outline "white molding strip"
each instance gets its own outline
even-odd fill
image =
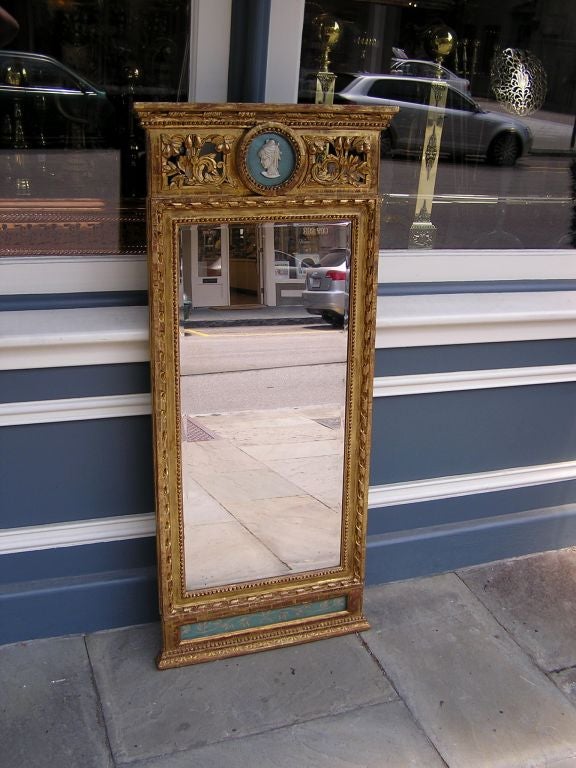
[[[418,374],[375,378],[373,391],[374,397],[399,396],[442,392],[551,384],[570,382],[576,381],[576,365],[559,365],[555,366],[530,367],[509,369],[461,371],[430,374]]]
[[[0,426],[9,426],[71,421],[114,418],[147,415],[151,414],[151,395],[148,393],[111,396],[92,397],[10,403],[0,404]]]
[[[382,486],[371,486],[369,493],[369,508],[372,509],[482,493],[499,491],[576,479],[576,461],[562,463],[514,468],[490,472],[428,479]],[[0,555],[5,554],[84,545],[155,536],[155,519],[152,513],[144,514],[24,527],[12,529],[0,529]]]
[[[369,508],[378,508],[397,505],[410,504],[491,492],[503,491],[576,479],[576,461],[512,468],[480,473],[433,478],[371,487],[369,491]]]
[[[149,537],[155,535],[155,516],[151,513],[87,520],[68,523],[59,523],[10,529],[0,529],[0,555],[83,545],[104,543],[114,541]]]
[[[564,338],[576,338],[576,292],[550,292],[421,295],[401,296],[380,296],[377,303],[376,348],[390,348],[447,345]]]
[[[149,361],[148,307],[105,307],[104,308],[19,311],[7,311],[0,314],[0,370],[34,369],[39,368],[138,362]]]
[[[40,294],[54,294],[86,292],[137,291],[148,290],[147,261],[145,255],[115,255],[111,256],[57,257],[51,256],[16,258],[1,258],[0,263],[0,281],[3,295]]]
[[[576,280],[576,262],[571,256],[571,249],[531,250],[491,250],[467,249],[465,250],[428,250],[424,251],[404,250],[383,250],[379,252],[378,282],[383,284],[428,282],[433,283],[444,282],[550,280]]]

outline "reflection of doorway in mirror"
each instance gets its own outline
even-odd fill
[[[180,231],[180,296],[181,316],[187,317],[192,309],[211,307],[233,307],[239,305],[261,305],[261,237],[257,225],[200,225],[183,226]]]
[[[180,383],[185,576],[187,590],[272,578],[337,567],[341,559],[342,500],[344,473],[343,463],[347,361],[347,329],[326,323],[319,315],[308,314],[303,305],[260,307],[256,316],[251,305],[226,311],[211,310],[210,318],[200,310],[193,310],[180,332]],[[343,270],[349,265],[350,223],[344,222],[297,223],[229,226],[230,255],[235,252],[249,258],[249,248],[238,248],[253,237],[258,241],[292,249],[306,238],[315,245],[318,267],[326,255],[330,269],[335,266],[335,255],[342,255]]]
[[[180,294],[181,316],[186,317],[192,308],[212,306],[227,306],[229,302],[229,270],[228,247],[228,232],[226,226],[200,225],[189,225],[180,229]]]
[[[260,260],[261,248],[259,228],[256,224],[229,225],[230,302],[230,306],[261,305],[261,277]]]

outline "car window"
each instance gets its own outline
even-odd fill
[[[65,71],[44,60],[16,58],[4,59],[2,65],[3,74],[10,72],[20,72],[20,85],[24,87],[36,88],[61,89],[80,91],[79,83]],[[2,76],[4,82],[8,79]]]
[[[428,99],[427,90],[426,85],[417,81],[394,79],[382,79],[374,82],[369,91],[368,95],[373,97],[413,103],[425,103]]]
[[[411,74],[416,76],[427,77],[436,77],[437,68],[433,66],[425,64],[420,63],[418,64],[412,64],[409,69],[407,67],[407,71]]]
[[[352,82],[356,79],[356,76],[350,74],[342,73],[336,74],[335,87],[335,92],[341,91],[348,86]]]
[[[325,253],[319,257],[319,262],[322,267],[334,267],[345,266],[348,254],[347,249],[341,248]]]
[[[476,111],[474,104],[462,96],[459,92],[449,88],[447,94],[446,107],[450,109],[471,112]]]

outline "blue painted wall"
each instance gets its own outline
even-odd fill
[[[420,479],[490,471],[498,469],[565,461],[576,458],[576,429],[567,414],[574,413],[576,406],[576,383],[556,384],[378,398],[374,401],[373,420],[373,443],[370,484],[377,485]]]
[[[3,527],[15,527],[142,513],[154,511],[151,417],[137,417],[3,427],[0,433],[0,480],[2,487]]]

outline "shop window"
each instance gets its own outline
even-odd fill
[[[35,0],[31,2],[3,0],[1,7],[17,21],[20,30],[0,50],[0,223],[4,231],[1,254],[5,256],[144,254],[146,250],[145,199],[146,192],[144,135],[133,116],[133,101],[175,101],[188,99],[189,0],[127,0],[119,4],[111,0]]]
[[[335,104],[397,104],[401,109],[383,136],[381,244],[382,249],[569,249],[576,245],[576,7],[556,0],[506,4],[494,0],[464,4],[458,0],[422,0],[416,3],[405,0],[324,0],[320,3],[306,0],[302,45],[299,102],[315,101],[317,73],[327,57],[335,77]],[[417,209],[424,187],[433,207],[425,209],[430,225],[431,238],[413,239],[421,211]],[[328,40],[320,34],[327,15],[338,23],[339,35]],[[434,93],[438,59],[442,66],[445,101]],[[437,170],[431,172],[431,157],[437,150],[439,158]]]

